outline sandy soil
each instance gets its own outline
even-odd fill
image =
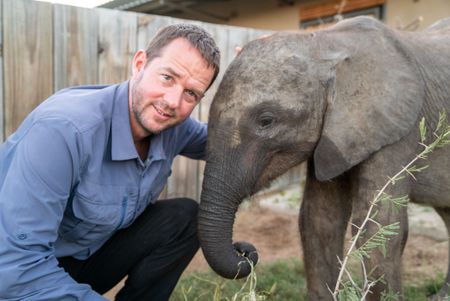
[[[245,240],[250,242],[256,246],[260,257],[259,264],[266,264],[281,258],[299,257],[302,256],[298,231],[298,214],[295,212],[282,212],[273,210],[266,207],[262,207],[256,204],[253,204],[247,208],[240,210],[237,215],[234,230],[234,240]],[[436,240],[423,235],[410,235],[408,241],[403,257],[404,275],[405,281],[420,283],[421,279],[427,278],[437,274],[446,272],[447,264],[447,251],[448,243]],[[207,270],[208,265],[204,258],[200,250],[184,273]],[[121,283],[106,295],[111,301],[114,295],[122,285]]]
[[[298,232],[298,215],[291,213],[289,214],[272,210],[267,208],[254,205],[246,209],[238,212],[234,229],[234,240],[247,240],[257,247],[260,258],[260,264],[268,263],[281,258],[298,257],[302,256],[300,238]],[[407,245],[403,257],[404,275],[407,280],[420,280],[421,278],[434,275],[440,272],[445,274],[447,266],[447,252],[448,242],[439,241],[423,235],[409,235]],[[188,271],[206,270],[208,266],[201,252],[199,252],[189,266]]]

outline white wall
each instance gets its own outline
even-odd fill
[[[422,17],[422,21],[417,29],[423,29],[438,20],[445,17],[450,17],[450,0],[387,0],[386,9],[386,23],[391,26],[398,28],[410,24],[420,17]]]
[[[222,22],[224,24],[272,30],[295,30],[299,28],[299,12],[302,6],[312,3],[317,3],[324,2],[323,0],[317,1],[303,1],[292,6],[285,6],[279,7],[275,1],[269,2],[265,1],[261,2],[252,0],[248,1],[231,1],[227,10],[237,12],[237,16],[226,22]],[[420,29],[426,27],[439,19],[446,17],[450,17],[450,0],[386,0],[385,9],[385,22],[389,25],[395,27],[402,27],[411,23],[421,16],[423,20],[416,29]]]

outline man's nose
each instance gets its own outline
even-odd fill
[[[178,107],[181,101],[183,95],[183,91],[182,87],[174,86],[169,89],[166,92],[164,96],[164,99],[169,108],[174,109]]]

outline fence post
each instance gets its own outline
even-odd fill
[[[52,5],[40,2],[21,0],[3,0],[3,44],[4,84],[4,103],[5,137],[14,132],[29,112],[33,110],[37,105],[53,93],[53,26]]]

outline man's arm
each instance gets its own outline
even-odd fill
[[[21,137],[14,149],[3,150],[2,166],[3,178],[0,188],[0,300],[106,300],[86,285],[77,283],[59,266],[55,257],[54,243],[57,238],[59,226],[73,185],[79,175],[80,157],[80,146],[77,142],[77,133],[73,125],[61,119],[42,121],[32,126],[28,132]]]

